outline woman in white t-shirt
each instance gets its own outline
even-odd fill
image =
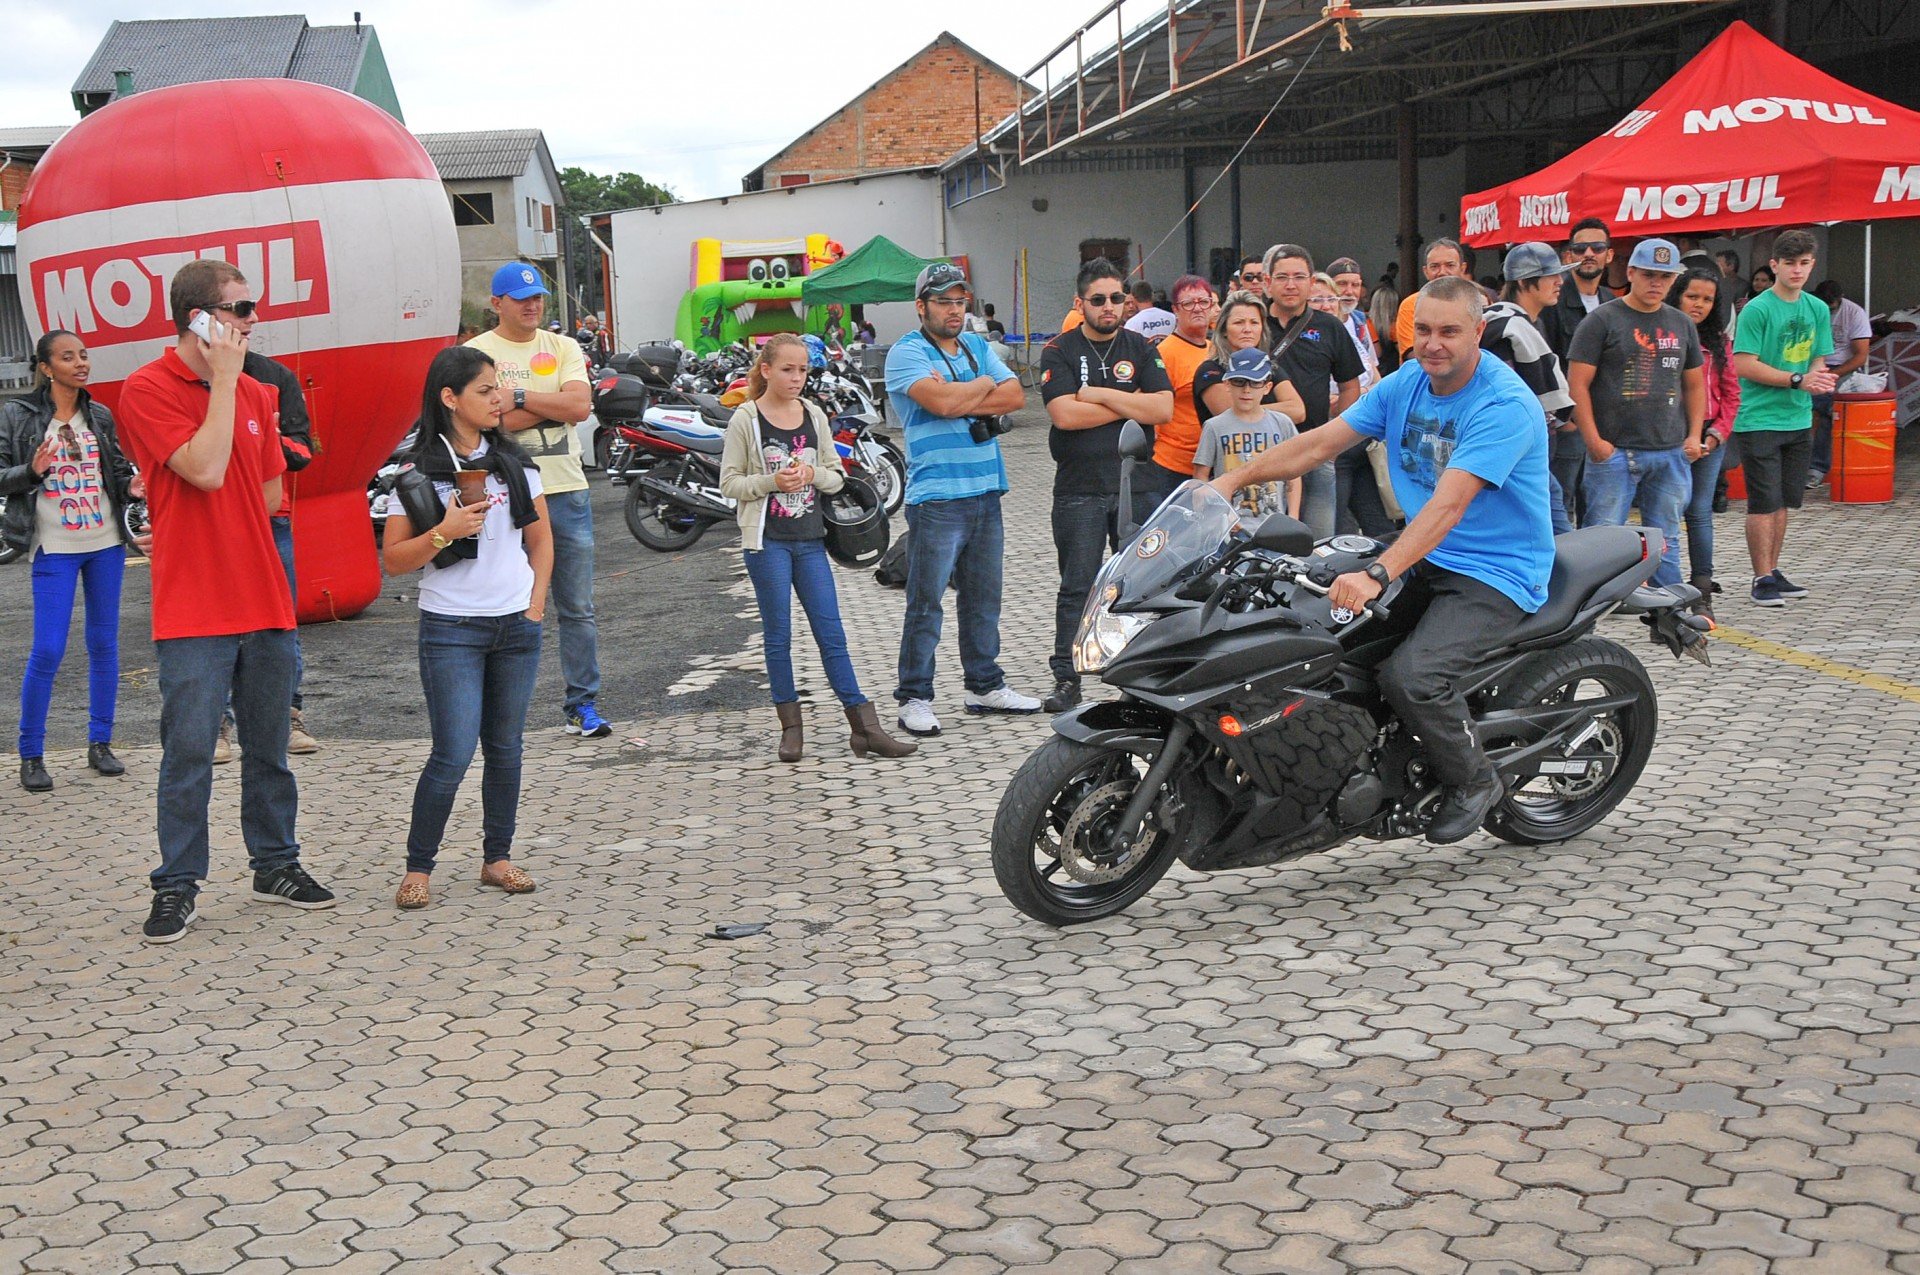
[[[18,744],[21,785],[30,792],[50,791],[54,786],[43,759],[46,724],[57,672],[66,651],[76,593],[85,590],[84,634],[89,666],[88,765],[103,775],[120,776],[125,768],[111,750],[119,674],[117,642],[125,558],[120,512],[127,499],[141,494],[140,481],[118,446],[111,414],[85,392],[91,366],[83,340],[72,332],[57,329],[40,338],[33,354],[37,383],[31,394],[7,403],[0,424],[0,495],[8,498],[0,534],[14,550],[32,553],[33,640],[22,684]]]
[[[537,464],[499,425],[502,403],[493,359],[472,346],[442,350],[429,367],[412,466],[395,487],[401,510],[388,518],[382,560],[390,576],[426,568],[420,587],[419,662],[432,733],[432,751],[416,785],[403,879],[395,905],[410,911],[430,903],[429,881],[457,792],[478,743],[483,753],[481,886],[518,894],[534,890],[534,880],[509,860],[517,819],[524,723],[537,676],[543,617],[553,563],[553,542]]]

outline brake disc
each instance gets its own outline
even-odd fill
[[[1549,779],[1549,786],[1558,798],[1576,800],[1592,795],[1609,781],[1617,768],[1624,746],[1618,726],[1609,715],[1595,720],[1596,734],[1591,743],[1597,744],[1601,751],[1600,755],[1582,758],[1590,763],[1582,776],[1555,775]]]
[[[1101,835],[1096,826],[1103,817],[1115,814],[1131,799],[1138,786],[1137,778],[1113,782],[1091,790],[1084,796],[1060,833],[1059,857],[1063,868],[1074,881],[1090,885],[1109,883],[1123,877],[1153,852],[1162,833],[1148,821],[1126,852],[1112,859],[1084,844],[1090,836]]]

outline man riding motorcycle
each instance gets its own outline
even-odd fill
[[[1416,303],[1413,357],[1336,418],[1213,480],[1212,485],[1226,497],[1247,484],[1292,479],[1332,460],[1366,438],[1385,441],[1395,495],[1412,521],[1367,570],[1336,577],[1328,595],[1333,606],[1358,614],[1403,574],[1409,578],[1394,608],[1393,623],[1413,629],[1378,671],[1382,696],[1426,744],[1432,771],[1446,791],[1426,837],[1439,844],[1461,841],[1479,827],[1505,792],[1474,731],[1460,682],[1545,602],[1554,556],[1547,487],[1548,451],[1537,402],[1520,378],[1499,359],[1481,357],[1484,296],[1471,280],[1444,276],[1423,286]]]

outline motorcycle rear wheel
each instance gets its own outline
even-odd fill
[[[875,439],[874,445],[880,453],[880,460],[872,475],[876,485],[881,491],[886,513],[890,516],[896,513],[904,506],[906,491],[906,461],[899,449],[889,442]]]
[[[630,531],[641,544],[657,552],[676,552],[690,547],[701,537],[708,525],[704,519],[665,502],[652,499],[641,483],[629,482],[624,510],[626,523]]]
[[[1499,839],[1516,844],[1552,844],[1584,834],[1607,817],[1633,788],[1648,761],[1655,738],[1658,714],[1656,692],[1643,666],[1629,651],[1613,642],[1588,636],[1565,647],[1539,653],[1516,670],[1489,703],[1488,709],[1511,709],[1604,696],[1632,696],[1633,704],[1600,717],[1600,733],[1582,749],[1603,757],[1599,776],[1539,776],[1510,791],[1483,826]],[[1503,741],[1487,739],[1489,748]]]
[[[1178,853],[1178,835],[1155,824],[1152,810],[1133,846],[1116,861],[1094,845],[1126,805],[1143,774],[1133,755],[1054,737],[1029,756],[1010,781],[999,806],[992,833],[992,863],[1002,892],[1023,914],[1056,928],[1080,924],[1119,913],[1148,892],[1168,870]],[[1080,880],[1075,875],[1099,877],[1112,873],[1110,879]]]
[[[144,556],[141,551],[134,543],[134,536],[148,534],[151,529],[149,509],[145,498],[131,498],[121,507],[120,516],[125,547],[129,556]]]
[[[11,563],[21,556],[22,550],[3,540],[0,540],[0,565]],[[0,495],[0,515],[4,515],[7,498]]]

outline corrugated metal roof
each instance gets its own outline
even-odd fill
[[[307,25],[304,16],[289,16],[115,21],[72,88],[75,93],[111,94],[115,87],[115,72],[124,68],[133,72],[135,91],[220,79],[285,76]]]
[[[525,172],[542,135],[538,129],[415,134],[417,138],[432,159],[443,180],[471,180],[516,177]]]
[[[330,26],[308,28],[302,38],[292,62],[286,72],[286,78],[352,90],[371,27]]]
[[[40,150],[49,147],[68,131],[69,125],[0,128],[0,150],[22,151],[27,150]]]

